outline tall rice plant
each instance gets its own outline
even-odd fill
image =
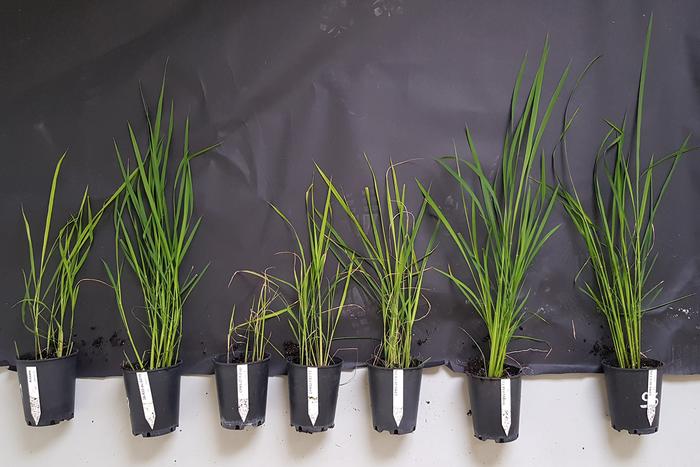
[[[136,175],[130,180],[129,171],[115,142],[115,148],[121,173],[125,183],[125,190],[116,203],[114,219],[115,229],[115,266],[113,271],[105,262],[106,271],[115,294],[118,311],[127,333],[135,361],[126,357],[131,369],[150,370],[172,366],[178,362],[182,332],[182,317],[184,304],[206,270],[196,273],[191,270],[181,279],[180,272],[184,258],[198,230],[201,219],[193,220],[193,191],[190,164],[193,159],[213,148],[209,147],[193,153],[189,147],[189,118],[185,121],[183,153],[177,164],[174,180],[167,179],[174,123],[173,104],[171,100],[169,119],[165,128],[162,123],[165,82],[164,77],[154,117],[146,110],[149,134],[147,148],[141,150],[131,125],[128,126]],[[131,331],[130,320],[122,295],[122,284],[124,259],[136,277],[142,291],[145,319],[136,318],[145,328],[149,343],[147,349],[139,348]],[[168,190],[169,182],[173,187]]]
[[[634,126],[631,130],[625,118],[619,125],[607,120],[608,131],[596,151],[593,172],[593,212],[588,214],[568,172],[571,189],[559,191],[559,197],[565,210],[586,246],[588,258],[582,268],[590,267],[594,279],[584,284],[581,289],[591,299],[608,322],[617,363],[623,368],[640,368],[642,364],[642,318],[646,312],[669,304],[652,305],[662,289],[662,281],[647,287],[648,279],[658,255],[652,253],[655,238],[654,221],[660,205],[681,156],[690,150],[688,146],[689,137],[685,139],[678,150],[657,160],[653,154],[644,168],[641,158],[641,140],[646,79],[653,18],[648,23],[639,81]],[[654,171],[667,166],[659,187],[655,186]]]
[[[66,154],[64,153],[56,164],[50,189],[43,231],[39,244],[35,244],[27,214],[22,207],[22,215],[28,246],[29,271],[23,270],[24,296],[21,302],[21,315],[24,326],[33,336],[33,351],[35,359],[58,358],[70,355],[74,349],[73,334],[75,314],[81,283],[78,277],[89,254],[94,237],[94,232],[104,213],[122,190],[123,185],[109,198],[97,212],[93,212],[87,187],[84,191],[79,208],[61,228],[52,237],[52,226],[54,219],[54,207],[59,176]]]
[[[314,185],[310,184],[305,195],[307,239],[306,247],[292,223],[276,206],[272,205],[275,211],[291,229],[295,239],[296,251],[294,252],[293,279],[289,281],[276,277],[275,280],[292,290],[295,300],[282,310],[288,315],[291,330],[299,348],[298,363],[305,366],[327,367],[333,360],[332,346],[339,321],[347,301],[349,286],[355,269],[353,260],[348,268],[339,263],[333,269],[329,262],[333,258],[331,231],[332,203],[331,192],[327,192],[323,206],[319,209],[316,204],[314,196]]]
[[[374,170],[366,158],[373,185],[364,188],[364,200],[369,214],[369,228],[367,232],[345,198],[325,173],[317,166],[319,172],[333,196],[349,219],[362,244],[361,252],[352,248],[335,229],[331,229],[334,243],[340,247],[342,258],[353,259],[358,273],[353,276],[360,285],[378,304],[383,326],[381,347],[375,356],[375,363],[390,368],[408,368],[417,364],[412,354],[413,326],[419,318],[418,313],[422,300],[430,310],[430,305],[423,295],[423,280],[434,239],[430,240],[425,252],[417,253],[417,239],[428,204],[424,199],[416,215],[407,208],[406,185],[399,183],[396,172],[397,164],[391,163],[384,177],[382,194]]]
[[[468,271],[468,277],[457,276],[451,267],[441,273],[450,279],[483,320],[487,328],[489,340],[484,366],[487,377],[503,377],[508,347],[515,334],[525,317],[525,309],[529,293],[522,290],[526,275],[535,258],[547,240],[554,234],[558,227],[548,228],[547,224],[557,196],[557,189],[549,190],[546,183],[545,153],[541,146],[544,133],[569,73],[569,66],[565,68],[552,95],[543,107],[543,86],[550,45],[546,40],[522,113],[518,113],[520,90],[527,59],[523,60],[513,89],[510,112],[510,124],[506,132],[499,171],[492,178],[488,175],[477,153],[473,139],[468,127],[465,134],[472,160],[464,160],[455,155],[437,161],[459,185],[463,212],[463,224],[451,221],[426,188],[419,184],[428,203],[445,227]],[[463,169],[476,178],[476,186],[471,185]],[[534,173],[539,164],[539,174]]]

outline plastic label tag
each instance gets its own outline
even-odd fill
[[[511,423],[511,383],[510,379],[502,378],[500,382],[501,384],[501,423],[505,433],[507,437],[510,431]]]
[[[32,417],[36,426],[37,424],[38,426],[41,415],[41,407],[38,383],[38,376],[36,367],[26,367],[26,374],[28,390],[29,402]]]
[[[403,397],[404,393],[403,386],[403,370],[399,369],[393,369],[393,416],[398,428],[403,417]]]
[[[307,367],[307,390],[308,414],[312,425],[314,427],[319,414],[318,395],[318,367]]]
[[[154,429],[156,414],[151,391],[149,377],[148,373],[144,372],[137,372],[136,374],[138,383],[144,416],[150,427]]]
[[[642,394],[642,400],[647,403],[639,405],[642,408],[646,408],[649,425],[652,426],[654,421],[658,404],[658,397],[656,389],[657,385],[657,369],[652,369],[648,371],[648,377],[647,392]]]
[[[248,364],[237,365],[237,388],[238,410],[240,416],[243,422],[245,422],[249,411],[249,402],[248,379]]]

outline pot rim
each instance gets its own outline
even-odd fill
[[[664,362],[662,361],[650,358],[645,358],[644,361],[648,362],[652,362],[657,364],[657,366],[649,367],[650,366],[645,366],[638,368],[623,368],[616,365],[616,360],[604,360],[602,363],[603,368],[609,368],[616,371],[631,372],[636,372],[647,371],[655,369],[658,370],[664,368]]]
[[[121,368],[124,374],[131,374],[140,373],[144,372],[150,374],[161,372],[171,371],[178,368],[182,366],[182,361],[180,360],[175,364],[167,367],[159,368],[148,370],[137,370],[127,367],[128,363],[122,363]]]
[[[324,366],[318,366],[302,365],[293,361],[291,358],[287,360],[288,365],[292,367],[305,368],[310,368],[327,369],[331,369],[341,367],[343,362],[342,358],[336,357],[332,357],[333,364]]]
[[[395,370],[412,371],[422,371],[425,367],[425,362],[421,362],[419,365],[411,367],[403,368],[397,368],[381,366],[375,365],[371,363],[367,363],[367,368],[374,369],[380,371],[391,371]]]
[[[77,357],[79,350],[75,348],[69,355],[65,355],[61,357],[56,357],[40,359],[28,359],[16,358],[16,363],[29,364],[39,364],[65,360]]]
[[[237,362],[231,362],[219,361],[219,357],[225,357],[226,355],[225,353],[221,353],[216,355],[212,358],[214,365],[221,366],[235,366],[242,365],[245,363]],[[252,362],[248,362],[247,365],[252,365],[261,364],[269,361],[271,357],[270,358],[270,353],[265,352],[263,359]]]

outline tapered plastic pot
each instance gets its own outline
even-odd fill
[[[133,436],[154,437],[173,432],[179,426],[179,410],[181,365],[179,361],[176,365],[162,369],[143,371],[136,371],[123,366],[123,375],[129,408]]]
[[[16,364],[25,419],[29,426],[47,426],[54,425],[74,417],[75,397],[75,390],[78,352],[76,351],[65,357],[36,360],[32,359],[17,359]]]
[[[483,441],[488,440],[493,440],[498,443],[504,443],[516,440],[519,435],[520,405],[521,393],[520,370],[509,366],[507,373],[514,376],[502,378],[490,378],[468,373],[468,383],[474,432],[475,437]]]
[[[221,426],[227,429],[241,430],[247,427],[262,425],[265,421],[270,356],[266,354],[263,360],[246,364],[242,362],[241,354],[234,354],[232,361],[228,363],[226,354],[216,355],[213,360],[214,364]]]
[[[288,377],[290,408],[290,424],[297,431],[307,433],[323,432],[334,427],[335,414],[337,403],[342,362],[340,358],[334,358],[332,365],[321,367],[307,367],[292,361],[288,361]]]
[[[404,369],[392,369],[368,364],[369,378],[370,398],[372,413],[372,421],[374,429],[379,432],[386,431],[397,435],[411,433],[416,429],[423,366]]]
[[[626,430],[631,434],[643,435],[657,432],[659,425],[663,362],[650,359],[643,359],[641,369],[625,369],[618,366],[616,361],[604,362],[603,365],[609,409],[612,427],[618,431]]]

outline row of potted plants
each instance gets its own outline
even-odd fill
[[[521,371],[509,358],[508,348],[513,339],[535,338],[516,334],[528,314],[524,278],[538,254],[559,226],[549,227],[549,217],[560,202],[587,249],[593,280],[581,287],[608,322],[615,354],[604,366],[613,428],[643,435],[658,430],[662,365],[641,352],[641,325],[644,312],[667,304],[653,305],[661,284],[647,285],[653,263],[654,219],[678,161],[690,150],[687,139],[671,155],[642,164],[640,143],[651,24],[645,42],[634,124],[606,121],[609,128],[595,156],[592,212],[580,198],[568,169],[548,177],[548,160],[541,142],[570,73],[568,67],[562,72],[552,95],[547,100],[542,93],[549,47],[546,42],[529,88],[521,99],[526,61],[521,64],[512,95],[509,121],[498,171],[493,177],[482,164],[469,128],[465,135],[471,156],[468,161],[455,155],[437,160],[459,188],[462,219],[455,219],[418,180],[423,199],[416,211],[407,206],[406,185],[399,182],[398,164],[391,163],[383,177],[377,177],[368,160],[371,182],[363,191],[369,220],[363,223],[332,178],[318,166],[319,185],[311,184],[305,194],[306,224],[302,235],[278,207],[271,205],[295,238],[291,272],[288,276],[247,270],[242,272],[262,281],[249,313],[237,325],[232,312],[228,332],[228,349],[214,359],[222,427],[235,429],[262,424],[265,418],[270,338],[265,322],[286,317],[299,350],[287,364],[291,425],[298,431],[313,433],[333,428],[342,361],[336,356],[335,333],[344,310],[351,306],[349,291],[355,285],[375,303],[383,324],[382,340],[368,366],[374,429],[400,435],[415,431],[422,372],[425,362],[417,359],[412,342],[414,324],[431,309],[423,290],[424,273],[433,268],[450,281],[485,322],[489,345],[467,366],[475,436],[504,443],[518,438]],[[86,188],[78,212],[54,234],[53,209],[63,157],[58,161],[52,182],[43,232],[36,243],[27,216],[23,214],[29,248],[29,268],[24,274],[25,294],[21,304],[23,322],[34,338],[34,349],[16,357],[26,421],[31,426],[51,425],[73,417],[77,352],[73,345],[74,314],[81,285],[78,275],[90,252],[94,232],[107,209],[114,209],[115,261],[104,266],[127,335],[130,352],[122,368],[134,435],[159,436],[178,427],[180,360],[184,304],[204,272],[181,274],[181,265],[201,223],[194,219],[191,161],[214,147],[192,152],[189,147],[189,120],[185,123],[183,152],[173,178],[168,172],[174,126],[172,104],[167,121],[164,116],[165,78],[154,115],[146,109],[149,137],[144,149],[129,125],[133,167],[128,167],[116,146],[122,182],[109,199],[95,212]],[[141,286],[147,342],[141,342],[131,331],[133,316],[125,307],[121,289],[126,265]],[[456,260],[468,273],[428,265],[441,228],[460,253]],[[419,248],[419,233],[429,212],[439,220],[426,244]],[[337,227],[338,213],[352,228],[352,236],[343,235]],[[565,115],[559,141],[563,142],[575,116]],[[654,183],[653,174],[665,167],[661,182]],[[321,201],[315,199],[320,187],[324,194]]]

